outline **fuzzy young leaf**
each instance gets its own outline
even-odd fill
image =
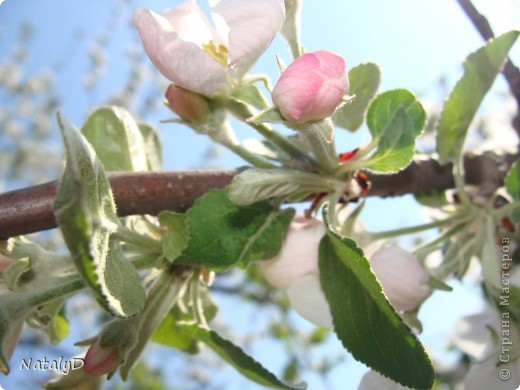
[[[351,131],[355,131],[362,125],[368,105],[375,95],[379,86],[381,78],[381,73],[379,67],[373,63],[363,63],[351,69],[348,74],[350,84],[349,91],[349,95],[356,96],[353,102],[347,104],[339,108],[333,115],[333,120],[336,125]]]
[[[249,205],[259,201],[277,197],[288,196],[297,193],[312,192],[316,193],[331,190],[330,181],[323,180],[323,177],[313,174],[299,171],[282,169],[257,169],[253,168],[247,170],[236,176],[228,187],[228,195],[230,200],[237,205]]]
[[[56,219],[78,270],[86,282],[92,289],[97,299],[103,307],[115,315],[122,317],[132,316],[142,310],[145,300],[145,292],[138,274],[134,267],[125,258],[119,242],[113,236],[119,225],[112,193],[103,166],[86,140],[68,121],[58,114],[58,120],[65,143],[66,155],[66,165],[54,205]]]
[[[114,106],[109,106],[100,108],[90,115],[87,121],[82,128],[82,133],[95,151],[97,156],[102,163],[106,171],[146,171],[148,167],[147,157],[145,152],[144,141],[141,133],[137,124],[132,117],[125,109]]]
[[[344,346],[356,359],[398,383],[413,388],[431,388],[435,375],[432,364],[421,343],[406,325],[386,298],[379,283],[362,251],[353,240],[341,237],[329,229],[328,234],[321,240],[319,251],[319,262],[321,285],[330,307],[333,318],[334,330]]]
[[[146,156],[148,168],[147,171],[158,171],[162,169],[163,161],[162,151],[160,139],[157,130],[153,127],[147,124],[140,123],[138,126],[142,136],[144,144],[144,148]]]
[[[518,37],[519,31],[510,31],[490,41],[484,46],[475,52],[469,55],[464,63],[464,74],[457,84],[444,104],[442,113],[438,124],[437,139],[437,150],[441,159],[445,162],[454,161],[460,157],[465,139],[469,128],[474,116],[484,97],[491,87],[497,75],[500,71],[509,51]]]
[[[284,123],[286,120],[279,111],[276,107],[272,107],[265,110],[259,113],[255,116],[248,119],[247,120],[248,123],[256,124],[271,123]]]
[[[231,365],[238,371],[247,378],[261,385],[276,389],[296,389],[294,390],[306,389],[306,383],[293,385],[287,384],[283,382],[237,346],[220,336],[215,331],[203,329],[195,325],[185,325],[185,328],[189,330],[197,339],[205,344],[224,360]]]
[[[188,242],[185,229],[185,222],[186,218],[184,214],[174,213],[175,212],[164,211],[159,214],[159,223],[163,232],[162,243],[163,253],[168,260],[173,261],[178,257],[187,246]]]
[[[245,266],[249,261],[271,258],[279,252],[290,223],[294,215],[294,209],[276,210],[267,202],[260,202],[249,206],[241,207],[234,205],[228,198],[225,190],[213,190],[196,201],[194,205],[186,214],[186,225],[188,240],[188,246],[175,261],[176,264],[188,264],[220,269],[227,268],[239,263]]]
[[[254,85],[250,84],[234,90],[232,94],[232,98],[237,101],[244,104],[252,106],[260,110],[264,110],[269,107],[268,103],[259,89]]]
[[[186,328],[183,324],[184,318],[185,316],[177,306],[170,311],[153,333],[151,340],[162,345],[180,350],[190,354],[194,354],[199,352],[198,344],[196,339]],[[190,317],[189,320],[193,320]]]
[[[416,139],[423,130],[426,119],[425,111],[420,103],[410,91],[399,89],[386,92],[378,96],[370,105],[367,116],[367,124],[374,140],[379,143],[376,152],[366,161],[364,166],[372,170],[384,173],[393,173],[405,168],[412,160],[414,153]]]
[[[516,161],[511,167],[507,175],[505,180],[505,184],[507,191],[512,197],[516,201],[520,201],[520,161]],[[520,223],[520,207],[517,207],[513,210],[512,217],[515,222]]]

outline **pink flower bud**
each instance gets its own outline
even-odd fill
[[[298,216],[292,222],[286,239],[280,252],[275,258],[261,262],[260,265],[265,278],[273,286],[285,290],[297,279],[306,274],[312,274],[319,275],[318,262],[318,248],[320,240],[325,235],[326,231],[323,221],[307,219],[302,216]]]
[[[200,94],[182,88],[174,84],[170,84],[166,92],[167,105],[179,116],[188,121],[196,124],[205,123],[208,118],[210,111],[208,100]]]
[[[414,309],[430,294],[431,290],[428,284],[428,275],[420,265],[415,257],[410,253],[398,247],[388,247],[379,250],[372,255],[370,262],[373,270],[381,284],[384,292],[394,307],[398,310],[409,311]]]
[[[92,376],[100,376],[115,371],[119,365],[119,347],[114,347],[104,348],[100,345],[99,336],[95,342],[91,345],[86,354],[83,368],[85,373]]]
[[[349,86],[348,76],[344,59],[340,56],[334,53],[322,50],[302,55],[293,62],[285,69],[272,92],[272,98],[275,105],[288,121],[299,124],[311,121],[321,120],[331,116],[346,94]]]

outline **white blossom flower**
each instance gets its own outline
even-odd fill
[[[386,295],[394,307],[398,310],[408,311],[413,310],[430,295],[431,289],[428,284],[429,278],[427,274],[412,254],[398,247],[387,247],[379,250],[372,255],[370,261],[373,270],[381,284]]]
[[[180,6],[163,11],[160,15],[148,9],[141,8],[136,11],[134,19],[145,50],[151,60],[164,76],[182,88],[207,95],[225,93],[233,83],[238,83],[267,47],[284,22],[285,9],[283,0],[210,0],[214,28],[194,0],[189,0]]]
[[[260,266],[264,276],[271,285],[286,291],[292,306],[301,316],[317,325],[332,328],[332,318],[329,305],[321,287],[318,260],[318,249],[321,240],[326,233],[326,229],[323,221],[297,216],[292,223],[281,251],[274,259],[261,261]],[[400,248],[383,248],[373,254],[370,261],[376,275],[380,281],[389,300],[397,310],[414,310],[432,291],[428,285],[428,276],[419,264],[413,255]]]

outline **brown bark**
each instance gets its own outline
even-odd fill
[[[240,170],[195,170],[191,171],[123,173],[110,173],[109,178],[114,195],[119,216],[142,214],[155,215],[164,210],[183,212],[189,208],[197,198],[213,188],[225,188]],[[45,184],[0,194],[0,239],[31,233],[56,227],[56,223],[53,212],[53,204],[59,182],[54,181]],[[421,193],[448,189],[454,186],[451,164],[441,165],[435,158],[417,158],[409,167],[399,173],[390,175],[378,175],[367,173],[372,186],[368,196],[398,196],[410,193]],[[480,186],[482,194],[487,195],[503,184],[504,177],[510,165],[517,159],[517,155],[488,152],[480,155],[468,154],[465,158],[465,175],[467,184]]]

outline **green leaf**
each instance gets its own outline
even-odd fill
[[[520,162],[516,161],[509,170],[505,179],[505,186],[507,191],[512,197],[514,201],[520,201]],[[516,223],[520,223],[520,206],[514,209],[512,213],[512,218]]]
[[[433,366],[421,343],[396,312],[383,293],[382,289],[362,251],[353,240],[341,237],[329,228],[328,234],[322,239],[319,249],[319,264],[321,285],[330,307],[333,318],[334,330],[346,349],[351,352],[355,359],[404,386],[422,389],[431,388],[435,377]]]
[[[68,336],[70,325],[65,315],[64,307],[65,299],[59,299],[49,303],[39,310],[40,313],[49,316],[49,322],[45,330],[48,334],[52,344],[57,344],[64,340]]]
[[[198,342],[189,330],[188,331],[182,321],[184,316],[177,306],[172,309],[153,333],[151,340],[162,345],[181,350],[187,353],[194,354],[199,352]]]
[[[364,120],[365,113],[370,102],[375,95],[379,86],[381,78],[381,73],[379,67],[374,63],[363,63],[351,69],[348,74],[350,86],[349,89],[349,95],[356,96],[354,101],[339,108],[333,115],[333,120],[336,125],[351,131],[357,130],[362,124]]]
[[[16,260],[4,271],[3,276],[6,283],[13,292],[28,292],[39,291],[65,284],[77,278],[74,265],[69,256],[53,252],[47,251],[35,243],[30,241],[23,236],[10,239],[7,254],[11,258]]]
[[[253,168],[245,171],[234,177],[228,188],[228,195],[230,200],[237,205],[249,205],[256,202],[268,199],[273,198],[291,195],[297,193],[307,192],[311,193],[326,192],[335,189],[329,184],[334,180],[330,179],[327,181],[320,176],[315,174],[294,170],[282,169],[265,169]]]
[[[426,117],[423,107],[411,92],[401,89],[386,92],[378,96],[370,105],[367,116],[367,123],[374,142],[378,143],[377,150],[365,163],[365,167],[375,171],[386,173],[393,173],[405,168],[412,160],[415,148],[415,141],[424,128]]]
[[[203,329],[195,325],[186,325],[185,327],[199,340],[209,347],[224,360],[231,365],[238,371],[247,378],[261,385],[276,389],[306,389],[306,384],[302,384],[290,385],[283,382],[237,346],[220,336],[215,331]]]
[[[168,211],[164,211],[159,214],[158,219],[163,233],[162,238],[162,245],[163,253],[168,260],[173,261],[180,255],[187,246],[188,242],[188,238],[186,237],[185,224],[185,216],[186,215]]]
[[[271,123],[284,123],[286,120],[280,112],[276,107],[271,107],[259,113],[255,116],[248,119],[247,120],[248,123],[256,124]]]
[[[58,120],[65,143],[66,153],[66,165],[54,205],[55,215],[60,229],[78,270],[86,282],[92,289],[97,299],[104,308],[113,314],[122,317],[132,316],[142,310],[145,300],[145,292],[138,274],[133,265],[125,259],[119,242],[113,235],[119,227],[119,220],[116,213],[112,192],[103,167],[92,148],[81,134],[59,114]]]
[[[188,245],[181,255],[175,260],[175,264],[188,264],[220,269],[227,268],[239,263],[246,265],[251,261],[272,258],[279,252],[290,223],[294,215],[294,209],[277,210],[267,202],[261,202],[242,207],[235,205],[228,199],[226,191],[222,190],[213,190],[196,201],[194,205],[186,214],[186,230],[189,238]]]
[[[90,115],[87,121],[82,128],[82,133],[96,152],[106,171],[144,171],[148,170],[148,162],[143,137],[138,125],[132,117],[125,109],[114,106],[107,106],[99,109]]]
[[[234,90],[231,95],[233,99],[241,103],[252,106],[260,110],[265,110],[270,106],[259,89],[254,84],[249,84]]]
[[[201,301],[197,304],[192,300],[193,296],[192,291],[195,285],[191,282],[189,288],[182,298],[182,302],[174,307],[153,333],[152,340],[166,346],[175,348],[190,353],[199,353],[199,348],[198,341],[193,335],[185,326],[188,323],[192,324],[198,321],[194,314],[195,306],[200,306],[206,322],[210,323],[216,316],[218,309],[212,298],[208,287],[201,285],[197,286],[197,298]],[[197,275],[197,284],[199,279]]]
[[[475,52],[469,55],[464,63],[464,74],[457,84],[444,104],[442,113],[438,124],[437,141],[437,150],[441,159],[445,162],[455,161],[460,157],[465,139],[470,125],[476,112],[484,97],[491,87],[497,75],[500,71],[510,49],[518,37],[519,31],[510,31],[490,41],[484,46]]]
[[[147,124],[139,123],[138,126],[142,136],[144,144],[144,148],[146,156],[147,161],[148,171],[158,171],[162,169],[163,161],[162,151],[160,137],[159,139],[159,134],[155,128]]]

